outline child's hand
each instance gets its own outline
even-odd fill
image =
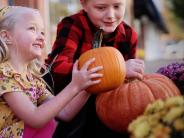
[[[78,61],[75,62],[72,73],[72,79],[71,83],[72,83],[78,87],[80,91],[81,90],[86,89],[88,87],[92,85],[100,83],[101,80],[99,79],[91,80],[95,78],[100,78],[104,75],[97,73],[96,74],[97,71],[102,70],[102,66],[98,66],[90,69],[89,71],[88,69],[89,65],[93,62],[94,62],[95,59],[93,58],[89,60],[82,66],[82,67],[79,71],[78,68]]]
[[[134,78],[143,79],[144,69],[144,61],[139,59],[130,59],[126,61],[126,78]]]

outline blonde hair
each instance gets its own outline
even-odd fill
[[[39,13],[39,11],[38,10],[26,7],[16,6],[6,6],[8,7],[1,8],[0,11],[0,31],[5,30],[13,30],[16,22],[19,18],[17,18],[23,14],[21,13],[30,12],[35,12]],[[40,63],[39,59],[34,59],[28,66],[28,68],[30,72],[37,76],[39,75],[40,77],[44,75],[46,71],[47,70],[45,66]],[[9,59],[9,55],[8,44],[2,40],[0,36],[0,63],[7,61]],[[41,68],[43,72],[41,74]]]

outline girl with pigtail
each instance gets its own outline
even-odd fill
[[[98,66],[88,70],[89,65],[96,59],[91,59],[85,63],[85,65],[78,71],[78,62],[76,61],[73,67],[71,82],[63,89],[61,93],[55,96],[46,89],[46,84],[41,77],[43,75],[40,71],[42,67],[38,60],[42,55],[42,51],[45,43],[43,22],[40,14],[38,10],[30,8],[17,6],[9,6],[0,9],[0,138],[51,138],[56,126],[56,123],[53,118],[56,117],[62,120],[68,121],[72,119],[81,107],[81,105],[74,102],[75,104],[69,103],[84,91],[83,90],[92,85],[99,83],[102,76],[102,74],[95,73],[103,68]],[[93,82],[93,78],[97,78]]]

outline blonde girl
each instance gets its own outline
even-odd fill
[[[56,116],[61,119],[67,121],[72,119],[81,107],[80,102],[75,102],[75,100],[79,101],[78,95],[82,95],[84,92],[83,90],[89,86],[99,83],[102,76],[102,74],[95,73],[103,68],[100,66],[96,67],[88,71],[88,67],[95,59],[91,59],[78,71],[78,62],[75,62],[72,73],[72,80],[55,98],[46,88],[44,81],[40,77],[40,62],[38,65],[38,60],[42,55],[42,50],[43,50],[45,41],[44,36],[44,28],[42,19],[38,10],[25,7],[15,6],[0,8],[0,79],[0,138],[27,138],[31,137],[38,138],[51,138],[56,125],[53,119]],[[93,78],[97,78],[97,80],[92,81]],[[81,100],[84,97],[80,96]]]

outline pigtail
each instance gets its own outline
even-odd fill
[[[30,72],[35,76],[39,78],[41,78],[45,75],[49,73],[50,73],[50,68],[43,64],[42,63],[39,59],[36,59],[32,61],[28,66],[28,68],[29,72]],[[47,89],[53,94],[54,94],[54,91],[52,87],[50,86],[49,85],[43,78],[42,80],[46,86]],[[54,83],[54,80],[53,79],[51,75],[52,83]]]
[[[7,45],[1,37],[0,38],[0,63],[5,62],[7,59],[8,61],[9,56],[9,52],[8,47]],[[11,8],[10,6],[6,6],[8,7],[4,7],[0,9],[0,31],[6,27],[5,23],[6,15]]]
[[[42,63],[39,59],[37,59],[33,60],[33,61],[29,63],[28,68],[29,72],[30,72],[36,76],[41,77],[42,77],[50,71],[48,67]]]
[[[0,63],[1,63],[7,60],[9,56],[9,51],[7,46],[5,42],[0,38]]]

